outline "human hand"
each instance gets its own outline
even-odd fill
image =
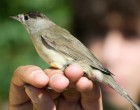
[[[64,73],[60,70],[54,69],[47,69],[43,71],[43,70],[36,66],[33,66],[29,65],[27,66],[22,66],[16,69],[12,78],[11,83],[9,97],[9,110],[102,110],[102,99],[101,92],[99,88],[96,83],[94,83],[87,78],[83,76],[83,70],[77,65],[71,65],[67,67]]]

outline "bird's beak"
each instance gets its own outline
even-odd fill
[[[10,16],[11,18],[16,20],[20,21],[19,17],[17,16]]]

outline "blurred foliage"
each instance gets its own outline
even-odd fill
[[[13,72],[18,66],[25,65],[37,65],[41,67],[43,69],[47,67],[47,65],[37,54],[30,39],[28,34],[24,28],[19,22],[13,20],[8,16],[15,15],[16,15],[20,13],[31,12],[41,12],[45,14],[52,20],[57,24],[65,28],[69,28],[70,26],[72,15],[71,3],[67,0],[10,0],[1,0],[0,3],[0,85],[1,83],[0,90],[0,103],[5,100],[8,99],[8,95],[10,82]]]

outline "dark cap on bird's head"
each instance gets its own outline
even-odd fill
[[[37,12],[30,12],[26,13],[19,14],[16,16],[12,16],[12,18],[17,20],[21,22],[26,28],[28,30],[33,33],[45,28],[46,28],[54,24],[54,23],[49,20],[48,17],[41,13]]]
[[[42,15],[44,15],[38,12],[29,12],[24,14],[26,16],[27,15],[32,18],[43,17]]]
[[[16,16],[11,16],[12,18],[17,20],[20,21],[21,21],[21,17],[22,15],[22,18],[25,18],[23,19],[22,20],[27,20],[31,18],[34,19],[39,18],[43,18],[48,19],[44,14],[37,12],[30,12],[26,13],[20,14]]]
[[[27,16],[34,19],[39,18],[37,17],[43,18],[47,18],[44,14],[37,12],[27,12],[29,13],[24,13],[25,18]]]

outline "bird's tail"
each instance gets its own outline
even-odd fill
[[[103,78],[106,78],[102,81],[105,83],[115,90],[116,91],[122,96],[128,100],[136,110],[140,110],[140,107],[133,101],[125,90],[119,86],[116,82],[112,77],[108,75],[104,75],[105,77]]]

